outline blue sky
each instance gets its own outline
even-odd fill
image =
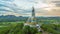
[[[51,0],[0,0],[0,15],[9,15],[22,16],[31,16],[31,15],[32,6],[34,6],[36,14],[36,16],[60,16],[60,12],[59,11],[60,7],[59,9],[55,4],[55,3],[49,1],[53,1]],[[54,8],[56,11],[54,13]],[[54,0],[54,1],[55,1],[56,0]],[[59,1],[60,0],[58,0],[58,1]],[[55,9],[56,8],[58,9]]]

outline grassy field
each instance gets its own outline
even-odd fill
[[[47,32],[49,34],[60,34],[60,24],[43,24],[42,23],[41,28],[43,31],[42,32],[38,32],[37,28],[30,27],[28,26],[24,26],[24,22],[1,22],[0,25],[0,34],[44,34],[42,33]]]

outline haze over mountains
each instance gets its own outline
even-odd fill
[[[29,17],[20,16],[18,17],[13,15],[9,15],[3,16],[4,15],[0,16],[0,22],[14,22],[21,21],[25,21],[26,22]],[[57,20],[59,23],[60,17],[45,17],[39,16],[41,17],[37,17],[35,18],[39,21],[38,22],[42,20],[44,21],[44,20],[48,21],[46,20]]]

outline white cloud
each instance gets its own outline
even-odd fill
[[[32,8],[33,4],[36,10],[37,13],[36,13],[37,15],[43,15],[44,16],[44,15],[59,15],[57,14],[58,12],[56,11],[56,14],[53,14],[53,12],[52,9],[54,9],[55,5],[53,3],[49,4],[49,3],[51,0],[14,0],[13,2],[10,2],[10,4],[12,4],[12,5],[10,5],[11,6],[11,8],[6,8],[6,10],[12,10],[12,9],[14,7],[15,9],[14,9],[15,11],[12,12],[8,12],[7,11],[5,12],[5,15],[23,15],[23,16],[30,16],[31,15],[31,10],[32,10]],[[15,4],[16,6],[15,7],[13,6],[12,5],[14,5]],[[17,8],[19,8],[17,9]],[[51,12],[49,13],[49,12]],[[48,2],[47,2],[48,1]],[[8,2],[7,2],[8,3]],[[8,4],[7,4],[8,5]],[[5,8],[5,7],[4,7]],[[29,10],[29,11],[28,10]],[[28,11],[28,12],[27,12]],[[12,14],[13,13],[13,14]]]

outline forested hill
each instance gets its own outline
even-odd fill
[[[12,15],[7,15],[5,16],[0,16],[0,22],[5,22],[6,21],[10,22],[21,21],[27,20],[27,17],[25,17],[19,16],[19,17]]]
[[[6,21],[10,22],[14,21],[12,22],[19,21],[25,21],[29,18],[27,17],[20,16],[18,17],[13,15],[9,15],[3,16],[4,15],[0,16],[0,22],[6,22]],[[60,17],[35,17],[39,20],[58,20],[59,22],[60,18]]]

